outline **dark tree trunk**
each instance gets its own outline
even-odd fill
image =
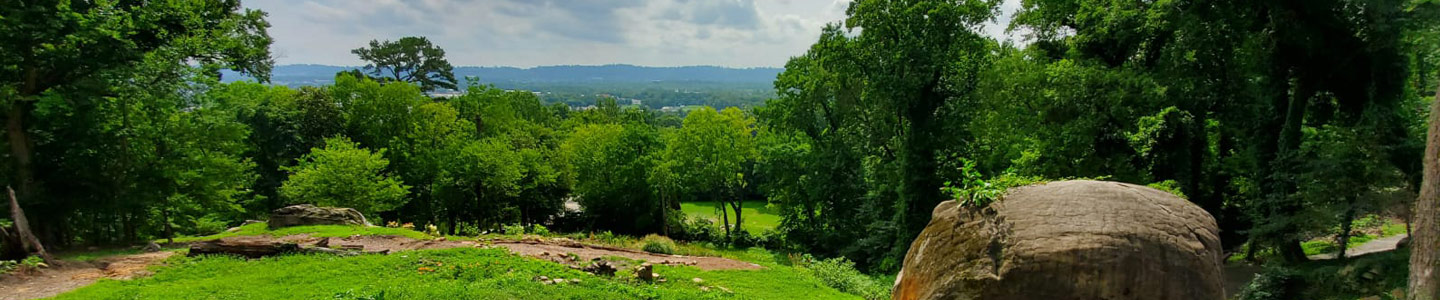
[[[19,190],[18,197],[32,197],[33,173],[31,162],[32,152],[29,136],[24,124],[24,120],[30,105],[29,101],[13,100],[11,107],[7,114],[7,134],[15,169],[16,180]]]
[[[0,235],[4,235],[4,244],[6,249],[0,250],[0,255],[9,256],[19,252],[22,257],[0,257],[0,259],[20,259],[27,255],[34,254],[39,256],[47,262],[53,263],[55,261],[46,250],[41,242],[32,232],[28,221],[24,213],[23,209],[19,206],[15,191],[7,187],[9,199],[9,207],[11,211],[11,217],[14,224],[10,229],[6,229],[0,230]],[[17,245],[19,250],[15,251]]]
[[[743,197],[742,193],[737,191],[733,200],[732,207],[735,213],[735,226],[736,230],[743,230],[742,214],[743,202]]]
[[[1339,247],[1338,252],[1337,259],[1345,260],[1347,253],[1348,243],[1351,236],[1352,225],[1356,209],[1355,207],[1356,197],[1352,196],[1353,197],[1348,197],[1346,201],[1347,207],[1342,216],[1341,231],[1337,238],[1337,243]]]
[[[722,225],[725,231],[727,241],[731,241],[731,230],[728,215],[727,209],[727,205],[723,197],[717,200],[718,208],[721,213],[722,219]]]
[[[1414,228],[1411,244],[1410,268],[1407,299],[1412,300],[1433,300],[1440,299],[1440,278],[1435,269],[1440,262],[1437,252],[1440,248],[1440,227],[1437,223],[1438,206],[1440,206],[1440,89],[1437,89],[1436,99],[1431,103],[1426,146],[1423,158],[1423,177],[1419,194],[1413,210]]]

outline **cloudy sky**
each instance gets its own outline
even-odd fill
[[[651,66],[715,65],[733,67],[781,67],[789,57],[800,54],[816,40],[823,25],[843,19],[848,0],[419,0],[244,0],[245,7],[267,11],[275,43],[272,48],[279,64],[360,65],[358,59],[349,52],[373,39],[395,39],[406,36],[425,36],[447,51],[447,58],[457,66],[508,66],[628,64]],[[1019,6],[1018,0],[1005,0],[1000,23],[1008,22],[1008,13]],[[993,25],[985,29],[994,36],[1003,35],[1003,26]]]

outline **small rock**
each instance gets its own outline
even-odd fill
[[[733,293],[732,291],[722,286],[717,286],[719,285],[715,286],[715,287],[726,293]]]
[[[143,249],[144,252],[156,252],[161,250],[161,246],[152,241],[147,244]]]
[[[538,277],[540,281],[548,281],[551,279],[547,276],[543,276],[543,275]]]
[[[561,284],[566,282],[566,280],[562,278],[556,278],[551,281],[556,284]]]
[[[705,286],[701,286],[699,289],[702,291],[709,291],[709,288]]]
[[[663,278],[660,278],[655,281],[659,282],[667,282],[667,279]]]
[[[573,284],[577,284],[581,282],[581,279],[575,278],[573,279],[572,279],[569,281]]]
[[[704,280],[700,278],[696,277],[697,278],[692,278],[692,282],[697,284],[705,282],[704,281]]]
[[[316,243],[315,247],[320,247],[329,248],[330,239],[331,238],[327,237]]]

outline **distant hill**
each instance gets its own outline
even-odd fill
[[[457,78],[463,82],[464,77],[478,77],[482,83],[504,85],[534,83],[583,83],[587,84],[604,83],[681,82],[740,83],[770,84],[783,69],[779,68],[731,68],[708,66],[662,67],[651,67],[628,65],[601,65],[597,66],[543,66],[531,68],[499,67],[456,67],[455,71]],[[272,83],[294,86],[328,84],[337,72],[358,68],[359,67],[302,64],[276,66],[272,72]],[[227,82],[246,79],[234,72],[226,72],[223,77]]]

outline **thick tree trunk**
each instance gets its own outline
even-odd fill
[[[1407,299],[1412,300],[1433,300],[1440,299],[1440,278],[1437,278],[1436,268],[1440,261],[1436,251],[1440,249],[1440,228],[1437,223],[1437,206],[1440,206],[1440,89],[1437,89],[1436,99],[1432,102],[1427,133],[1427,143],[1423,158],[1423,177],[1419,196],[1412,211],[1414,222],[1414,229],[1411,244],[1410,268]]]
[[[6,244],[10,246],[12,242],[16,242],[26,254],[34,254],[39,256],[47,262],[54,263],[53,259],[30,229],[28,220],[24,214],[23,209],[19,206],[15,191],[7,186],[12,221],[14,221],[13,230],[5,230],[0,232],[6,235]]]
[[[29,136],[24,125],[24,118],[27,113],[29,103],[25,101],[15,100],[7,114],[7,134],[16,175],[15,181],[18,186],[20,197],[30,197],[32,192],[33,177],[31,161],[32,153]]]

